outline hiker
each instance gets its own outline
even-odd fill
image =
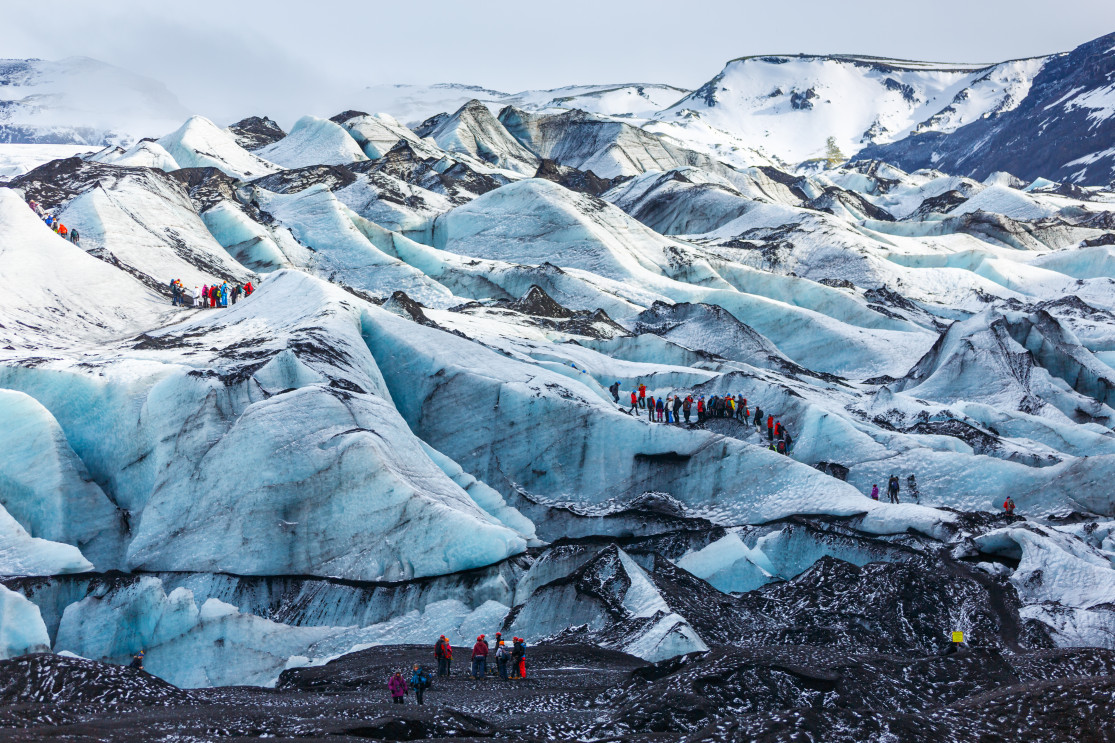
[[[668,425],[673,422],[672,414],[673,408],[673,396],[668,396],[664,407],[665,413],[665,421]]]
[[[653,422],[655,415],[655,400],[652,394],[646,401],[646,406],[648,409],[648,416],[650,421]]]
[[[251,295],[255,290],[255,289],[251,281],[244,285],[244,296],[247,297]]]
[[[907,487],[914,499],[916,503],[920,503],[920,494],[916,480],[914,475],[912,474],[907,477]]]
[[[68,234],[69,230],[64,224],[58,223],[58,234],[65,239],[68,239]]]
[[[438,665],[437,675],[448,677],[450,674],[450,670],[452,658],[452,648],[445,635],[441,635],[435,646],[434,652]]]
[[[679,412],[682,406],[682,401],[680,395],[674,395],[672,411],[673,411],[673,418],[675,425],[680,425]]]
[[[637,414],[638,402],[637,391],[633,390],[631,393],[631,408],[629,412],[632,414]]]
[[[486,672],[486,663],[489,650],[489,647],[485,640],[485,635],[479,635],[473,649],[472,656],[473,667],[472,672],[474,679],[484,678]]]
[[[693,398],[688,394],[683,404],[683,409],[686,425],[690,424],[690,420],[691,412],[693,404]]]
[[[780,422],[776,420],[774,428],[774,437],[777,439],[781,438],[782,434],[782,427]]]
[[[238,283],[232,286],[230,296],[231,304],[235,304],[239,298],[242,291],[242,286]]]
[[[776,451],[781,454],[786,455],[786,450],[785,441],[782,439],[778,439],[776,443]]]
[[[414,689],[416,697],[416,704],[422,705],[425,690],[430,686],[430,678],[428,672],[416,663],[413,667],[413,671],[410,682],[410,686]]]
[[[220,303],[222,307],[227,307],[229,303],[229,288],[227,283],[223,283],[221,287],[220,294]]]
[[[71,242],[75,245],[79,244],[79,231],[75,228],[70,230],[70,236]]]
[[[516,636],[513,640],[512,659],[512,678],[523,679],[526,677],[525,664],[525,640]]]
[[[870,496],[873,500],[878,501],[879,499],[879,490],[877,484],[873,484]]]
[[[767,415],[767,421],[768,441],[773,443],[774,435],[774,420],[772,415]]]
[[[699,395],[697,402],[697,418],[699,424],[705,420],[706,408],[705,400],[703,395]]]
[[[132,660],[128,667],[140,670],[144,670],[144,662],[145,652],[141,648],[132,658]]]
[[[201,295],[199,287],[195,285],[191,291],[192,306],[195,308],[198,308],[200,304],[200,299]]]
[[[745,424],[748,420],[747,409],[747,400],[742,395],[738,395],[736,402],[736,416],[737,420],[742,420]]]
[[[640,408],[646,408],[646,388],[645,384],[640,383],[638,386],[639,400],[639,404]]]
[[[888,484],[888,495],[890,502],[895,504],[899,503],[899,495],[900,485],[898,477],[896,475],[892,474],[889,479]]]
[[[664,408],[664,404],[663,400],[660,396],[656,402],[656,408],[657,420],[659,423],[663,422]]]
[[[753,422],[753,423],[757,429],[761,432],[761,427],[763,415],[763,412],[757,404]]]
[[[169,286],[172,296],[172,306],[179,306],[181,302],[181,294],[178,285],[177,279],[171,281]]]
[[[725,416],[728,418],[735,418],[735,400],[730,395],[725,398]]]
[[[791,436],[788,431],[783,428],[783,438],[787,455],[792,451],[793,444],[793,440]]]
[[[407,684],[400,672],[396,671],[390,678],[388,682],[388,687],[394,704],[404,704],[404,696],[407,692]]]
[[[616,380],[609,388],[610,391],[614,399],[614,402],[618,404],[619,400],[620,382]]]
[[[502,680],[508,680],[508,663],[510,659],[510,654],[507,649],[503,640],[498,640],[495,656],[499,675]]]
[[[1008,496],[1003,504],[1003,508],[1005,512],[1008,516],[1013,516],[1015,509],[1015,504],[1012,497]]]

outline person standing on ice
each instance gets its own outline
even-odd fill
[[[917,483],[914,475],[912,474],[907,477],[907,487],[916,503],[920,503],[920,495]]]
[[[698,398],[696,408],[697,406],[697,420],[698,424],[705,420],[705,416],[706,408],[704,398],[702,394]]]
[[[630,414],[636,414],[638,409],[638,402],[637,391],[633,390],[630,397],[631,401],[631,405]]]
[[[472,674],[474,679],[484,678],[486,671],[486,665],[489,648],[484,635],[479,635],[473,649],[472,656],[472,664],[473,662]]]
[[[682,406],[682,403],[680,395],[675,395],[673,405],[673,416],[675,425],[680,425],[679,412]]]
[[[737,420],[741,420],[746,424],[748,419],[747,408],[747,400],[741,395],[737,395],[736,404],[736,416]]]
[[[620,382],[616,380],[609,388],[612,395],[616,404],[618,404],[619,400]]]
[[[664,401],[660,396],[656,401],[656,406],[657,422],[662,423],[664,419]]]
[[[512,659],[512,671],[511,678],[518,679],[522,679],[526,678],[525,665],[525,640],[516,636],[513,640]]]
[[[646,388],[645,384],[640,383],[638,386],[639,404],[640,408],[646,408]]]
[[[870,496],[873,500],[878,501],[879,499],[879,490],[877,484],[873,484]]]
[[[757,429],[761,432],[761,428],[763,416],[763,412],[757,404],[753,422],[753,423]]]
[[[1008,496],[1003,504],[1004,512],[1009,516],[1013,516],[1015,509],[1015,504],[1012,497]]]
[[[404,696],[407,692],[407,685],[405,680],[397,670],[390,678],[388,682],[388,687],[394,704],[404,704]]]
[[[133,657],[129,667],[135,669],[144,670],[144,663],[145,651],[140,649]]]
[[[690,424],[690,420],[691,412],[693,404],[693,398],[688,394],[683,404],[683,409],[686,425]]]
[[[664,406],[665,420],[666,425],[672,423],[672,396],[667,395]]]
[[[249,296],[255,291],[255,287],[253,285],[251,281],[244,285],[244,293],[245,297]]]
[[[768,441],[773,443],[774,437],[774,420],[772,415],[767,415],[767,421]]]
[[[888,482],[888,495],[890,502],[896,504],[900,502],[899,497],[900,483],[897,475],[892,474]]]
[[[791,436],[787,430],[783,427],[783,440],[785,444],[785,452],[788,456],[791,453],[793,444],[793,440]]]

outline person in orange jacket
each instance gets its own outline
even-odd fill
[[[768,415],[767,420],[768,437],[768,441],[773,442],[774,438],[774,420],[772,415]]]

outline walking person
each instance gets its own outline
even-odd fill
[[[415,664],[413,667],[413,671],[410,682],[410,686],[414,689],[416,697],[416,704],[422,705],[425,691],[430,685],[430,678],[425,668]]]
[[[620,382],[616,380],[609,388],[612,395],[615,403],[618,404],[619,400]]]
[[[914,499],[916,503],[920,503],[920,492],[914,475],[910,474],[907,478],[907,486],[908,490]]]
[[[888,496],[891,503],[898,504],[899,502],[899,496],[900,484],[897,475],[892,474],[888,482]]]
[[[706,407],[703,395],[698,397],[697,404],[697,420],[698,424],[702,423],[705,419],[706,411]]]
[[[657,420],[660,424],[663,422],[664,410],[664,404],[663,400],[660,396],[656,402],[656,408]]]
[[[689,425],[690,423],[690,418],[693,405],[693,398],[690,396],[688,394],[683,404],[683,410],[686,424]]]
[[[680,425],[679,412],[682,406],[682,401],[680,395],[675,395],[673,399],[673,418],[675,425]]]
[[[630,397],[631,401],[631,408],[629,412],[632,414],[637,414],[638,404],[637,391],[633,390]]]
[[[873,500],[878,501],[879,499],[879,490],[877,484],[873,484],[870,496]]]
[[[1012,497],[1008,496],[1004,502],[1003,505],[1004,512],[1009,516],[1013,516],[1016,507]]]
[[[388,682],[388,688],[394,704],[404,704],[404,696],[407,692],[407,685],[405,680],[402,676],[400,672],[396,671],[390,678]]]
[[[640,383],[638,386],[639,400],[639,407],[645,409],[646,405],[646,388],[645,384]]]
[[[652,394],[646,401],[646,406],[648,410],[648,419],[652,422],[654,422],[655,414],[655,400]]]

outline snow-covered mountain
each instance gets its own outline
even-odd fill
[[[67,144],[101,146],[110,144],[127,146],[143,136],[158,136],[174,128],[189,113],[163,84],[144,76],[86,57],[71,57],[60,61],[0,59],[0,143]]]
[[[0,619],[18,617],[18,632],[0,624],[0,656],[50,649],[117,663],[146,648],[150,671],[182,687],[276,683],[284,671],[378,644],[427,643],[444,633],[457,645],[498,629],[542,644],[591,646],[665,664],[690,653],[788,652],[794,646],[886,653],[914,664],[945,650],[950,630],[965,630],[973,647],[1043,666],[1059,647],[1115,647],[1115,321],[1115,191],[997,173],[983,180],[872,160],[788,169],[756,149],[706,147],[673,108],[652,124],[600,112],[540,110],[471,100],[407,128],[407,112],[304,117],[287,132],[260,115],[223,127],[196,115],[133,145],[50,161],[0,185]],[[940,70],[857,59],[734,62],[693,122],[707,132],[728,108],[751,105],[732,85],[743,68],[851,80],[876,114],[910,108],[898,124],[964,131],[977,110],[1037,94],[1060,57],[1045,61],[1029,94],[1013,86],[1035,63]],[[254,284],[255,292],[224,308],[173,305],[170,280],[186,286]],[[650,713],[656,688],[630,689],[639,704],[593,718],[604,738]],[[683,421],[660,422],[630,399],[643,384],[648,397],[696,401]],[[81,236],[76,244],[54,233],[27,204],[32,199]],[[799,104],[773,118],[836,114],[800,90]],[[704,415],[705,405],[731,395],[747,415]],[[767,417],[790,435],[790,450],[779,451]],[[891,475],[900,479],[899,504],[885,495]],[[912,88],[917,108],[884,79]]]
[[[1010,96],[1013,105],[998,106],[977,118],[970,118],[960,127],[918,130],[902,140],[865,151],[864,155],[887,160],[908,169],[931,167],[983,179],[995,171],[1005,171],[1030,180],[1042,177],[1090,185],[1105,185],[1115,182],[1115,33],[1082,45],[1068,54],[1056,55],[1035,70],[1029,83]]]

